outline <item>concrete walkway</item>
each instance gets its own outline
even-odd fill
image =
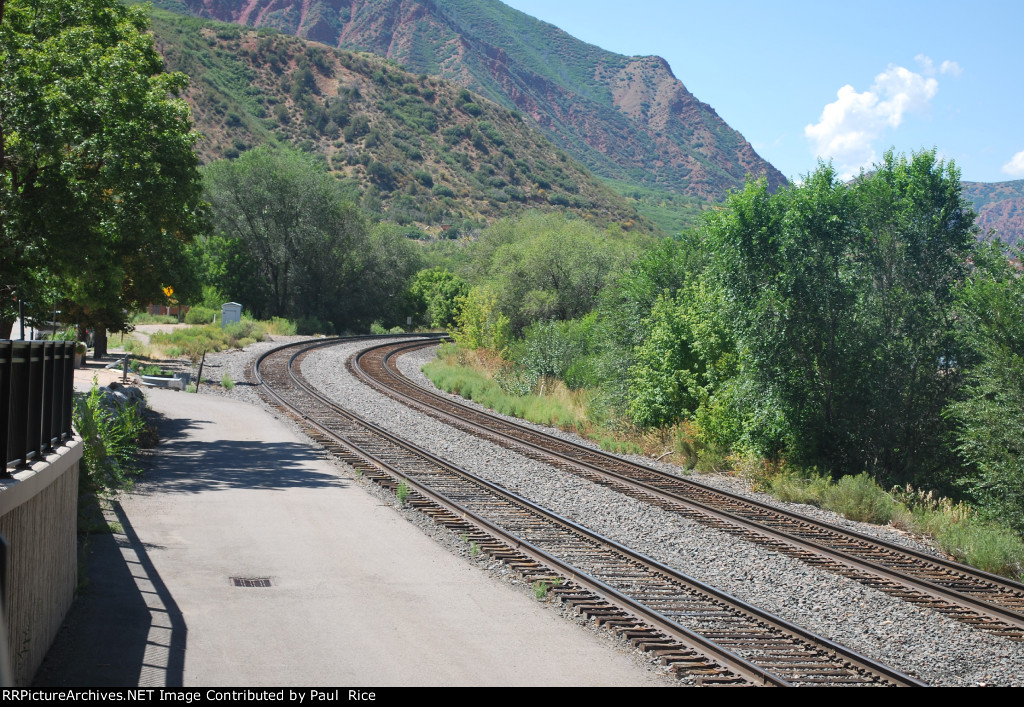
[[[440,548],[395,511],[343,476],[301,437],[261,408],[226,398],[153,390],[147,392],[151,408],[159,414],[161,444],[143,482],[106,512],[125,532],[90,536],[87,584],[36,679],[36,685],[122,686],[437,685],[662,685],[589,631],[560,619],[553,611]],[[232,578],[270,578],[270,588],[233,587]]]

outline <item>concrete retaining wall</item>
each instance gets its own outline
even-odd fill
[[[77,579],[77,501],[79,462],[82,455],[82,442],[77,438],[27,470],[16,472],[14,480],[0,481],[0,531],[8,542],[5,612],[11,668],[17,685],[27,685],[44,658],[73,600]]]

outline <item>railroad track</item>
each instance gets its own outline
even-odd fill
[[[407,504],[458,533],[475,548],[509,565],[535,586],[623,636],[636,647],[655,654],[685,680],[701,684],[812,685],[828,684],[878,686],[922,685],[918,681],[762,611],[544,509],[404,441],[322,397],[296,373],[303,357],[314,348],[338,342],[320,342],[310,345],[291,345],[267,353],[254,364],[253,378],[266,398],[298,419],[312,437],[369,478],[396,491]]]
[[[953,562],[943,560],[742,497],[551,436],[470,407],[417,386],[392,365],[396,356],[434,343],[384,344],[364,351],[348,361],[347,366],[359,378],[384,394],[457,428],[558,467],[638,499],[766,547],[973,626],[1011,640],[1024,641],[1024,585]]]

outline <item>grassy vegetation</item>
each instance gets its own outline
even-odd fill
[[[179,322],[176,315],[153,315],[146,312],[139,312],[132,316],[131,321],[132,324],[174,324]]]
[[[466,351],[453,345],[442,347],[442,357],[428,364],[423,372],[440,388],[482,404],[500,413],[571,431],[581,432],[592,427],[584,412],[586,391],[569,391],[562,383],[552,380],[540,380],[522,395],[506,392],[495,378],[495,374],[500,374],[499,360],[481,351]]]
[[[610,420],[599,392],[589,389],[570,390],[561,379],[546,377],[528,380],[509,368],[507,362],[484,350],[468,351],[456,345],[442,345],[437,359],[427,364],[423,370],[437,387],[477,402],[498,412],[576,433],[597,443],[605,450],[617,453],[664,457],[682,464],[684,457],[677,448],[685,433],[683,427],[641,431],[617,426]]]
[[[969,506],[907,487],[886,492],[866,473],[833,480],[813,470],[803,470],[730,455],[694,440],[686,423],[647,432],[612,427],[606,420],[594,419],[600,406],[594,391],[571,391],[557,379],[540,379],[530,382],[510,381],[506,362],[487,351],[466,351],[455,345],[443,345],[437,358],[422,369],[437,387],[479,403],[498,412],[577,433],[595,441],[608,451],[659,457],[702,472],[729,471],[750,481],[754,489],[766,491],[783,501],[813,505],[830,510],[852,520],[899,527],[904,530],[933,537],[937,546],[957,560],[990,572],[1014,578],[1024,578],[1024,542],[1010,530],[981,520]]]
[[[198,361],[204,352],[216,352],[228,349],[243,348],[251,343],[266,339],[268,332],[265,324],[251,320],[245,319],[222,329],[219,325],[196,326],[178,329],[168,333],[156,333],[150,336],[150,351],[161,352],[167,357],[176,358],[183,357]]]
[[[140,358],[181,358],[198,359],[205,352],[216,352],[228,349],[242,348],[256,341],[262,341],[271,335],[290,336],[296,333],[297,327],[294,322],[278,317],[265,321],[257,321],[245,317],[239,322],[222,329],[218,323],[178,328],[171,332],[159,332],[150,335],[148,345],[133,337],[125,338],[124,349]]]
[[[993,573],[1015,578],[1024,577],[1024,542],[1010,529],[982,521],[970,506],[905,486],[886,492],[867,475],[845,476],[835,481],[815,473],[801,473],[789,469],[780,471],[766,480],[765,489],[780,500],[815,505],[838,513],[849,519],[879,524],[890,524],[912,532],[931,536],[939,548],[959,561]]]

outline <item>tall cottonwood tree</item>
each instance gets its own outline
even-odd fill
[[[1008,247],[996,241],[982,247],[973,259],[974,267],[958,294],[961,316],[958,326],[961,339],[973,354],[964,395],[948,407],[947,414],[956,424],[957,451],[976,471],[961,482],[986,512],[1024,534],[1024,348],[1024,280],[1018,268],[1023,251],[1019,248]]]
[[[245,153],[236,160],[223,160],[204,167],[205,193],[210,204],[214,235],[207,244],[207,256],[218,289],[238,300],[257,316],[277,316],[310,321],[312,327],[339,330],[366,325],[378,318],[394,317],[408,281],[417,269],[417,261],[404,237],[385,228],[370,229],[356,206],[346,200],[342,185],[310,157],[295,151],[261,147]]]
[[[972,210],[962,196],[957,168],[937,160],[934,152],[921,152],[908,159],[888,153],[873,171],[847,184],[838,180],[830,166],[823,165],[802,184],[770,194],[763,183],[753,184],[731,198],[725,211],[708,229],[709,244],[716,258],[710,272],[724,291],[740,357],[740,374],[748,394],[743,412],[746,440],[759,452],[842,473],[858,473],[866,469],[892,483],[935,477],[957,467],[946,440],[950,427],[941,414],[962,384],[961,352],[955,337],[955,287],[963,278],[975,245]]]
[[[164,298],[163,287],[169,285],[184,295],[196,284],[184,245],[203,229],[201,191],[188,106],[176,97],[188,82],[184,75],[164,73],[142,10],[113,0],[0,0],[0,336],[7,335],[15,317],[14,298],[49,299],[84,323],[116,329],[124,324],[124,310]]]

